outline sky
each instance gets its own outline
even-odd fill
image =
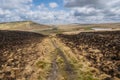
[[[120,0],[0,0],[0,22],[4,22],[21,21],[32,21],[37,22],[43,24],[61,24],[78,23],[98,23],[103,23],[116,22],[120,22]]]

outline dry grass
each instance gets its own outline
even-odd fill
[[[40,24],[30,21],[24,21],[22,22],[17,22],[5,23],[1,23],[0,26],[0,30],[14,30],[27,31],[32,31],[37,32],[43,30],[52,28],[49,26]]]

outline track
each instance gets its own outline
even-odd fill
[[[74,71],[71,65],[64,54],[64,53],[57,43],[58,42],[54,39],[56,38],[50,38],[51,43],[52,43],[55,48],[56,55],[53,57],[53,60],[51,65],[51,69],[48,80],[59,80],[58,77],[58,76],[60,73],[59,74],[60,68],[58,66],[60,65],[58,65],[56,60],[59,55],[63,60],[65,65],[64,66],[64,70],[67,76],[67,80],[74,80],[74,77],[71,76],[74,74]],[[61,72],[61,74],[62,74],[62,73]]]
[[[51,68],[50,73],[48,79],[49,80],[57,80],[58,70],[58,68],[56,60],[57,59],[57,55],[56,54],[53,58],[51,65]]]
[[[99,80],[97,79],[91,79],[91,73],[87,70],[90,70],[90,68],[88,68],[88,61],[83,60],[83,56],[82,58],[81,55],[77,54],[74,53],[71,48],[67,47],[60,39],[53,35],[51,36],[50,36],[41,41],[41,43],[38,39],[38,42],[33,45],[32,43],[30,46],[20,50],[16,53],[21,54],[21,51],[26,55],[24,56],[19,55],[20,59],[18,61],[20,60],[23,65],[24,65],[23,61],[28,61],[26,65],[25,66],[25,70],[21,73],[14,73],[16,74],[20,74],[20,76],[21,80],[54,80]],[[15,74],[15,79],[18,79],[19,75],[17,78]],[[6,40],[8,40],[3,38],[2,41]],[[18,68],[19,71],[22,68]],[[28,55],[24,53],[29,53]],[[0,79],[3,80],[4,78]],[[22,59],[26,58],[25,59],[25,60]],[[32,53],[29,52],[31,51]]]

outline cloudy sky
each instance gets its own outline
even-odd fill
[[[41,23],[49,24],[50,23],[55,24],[72,23],[96,23],[113,22],[120,22],[120,0],[0,0],[0,22],[5,22],[18,21],[22,21],[29,20]]]

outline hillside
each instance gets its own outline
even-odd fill
[[[37,44],[40,44],[45,37],[44,35],[31,32],[17,31],[6,31],[0,30],[0,80],[26,80],[23,78],[27,78],[31,73],[30,72],[31,65],[33,65],[41,55],[41,54],[38,53]]]
[[[0,25],[0,56],[0,80],[119,80],[120,78],[120,54],[119,56],[120,50],[120,35],[119,24],[112,24],[112,23],[108,25],[102,24],[88,24],[84,25],[76,24],[64,26],[65,25],[55,27],[54,25],[48,26],[39,24],[29,21],[22,21],[24,22],[20,22],[2,23]],[[110,31],[95,31],[91,29],[93,28],[112,28],[112,30]],[[66,32],[71,32],[68,36],[68,34],[64,34]],[[72,32],[75,32],[77,34],[73,34]]]
[[[120,31],[110,31],[90,32],[82,32],[78,34],[67,35],[65,34],[60,34],[54,35],[56,34],[51,34],[48,36],[32,32],[20,31],[16,31],[0,30],[0,80],[119,80],[120,78],[120,62],[119,64],[120,58],[120,54],[119,56],[120,50]]]
[[[57,36],[63,41],[64,45],[65,44],[69,47],[75,52],[76,52],[76,55],[80,55],[87,59],[91,64],[91,66],[96,68],[99,69],[100,72],[102,76],[102,78],[105,77],[104,73],[107,74],[105,79],[103,80],[119,80],[120,78],[120,62],[119,64],[120,58],[120,31],[102,31],[98,32],[82,32],[78,34],[73,35],[69,35],[61,34]],[[98,76],[98,72],[94,70],[95,71],[91,71],[97,75],[95,76]]]
[[[57,25],[58,27],[58,29],[66,31],[64,32],[66,33],[70,33],[70,34],[82,32],[86,31],[90,31],[101,30],[105,30],[103,29],[108,30],[120,30],[120,23],[103,23],[99,24],[71,24],[61,25]]]
[[[80,62],[77,58],[77,55],[73,54],[71,50],[66,46],[61,43],[56,37],[55,35],[45,36],[41,34],[31,32],[19,31],[8,31],[1,30],[0,33],[0,75],[0,80],[81,80],[79,79],[86,80],[99,80],[91,73],[91,69],[89,66],[88,62],[84,61],[83,63],[82,59]],[[85,67],[82,67],[83,66]],[[85,71],[82,71],[83,70]]]
[[[4,23],[0,23],[0,30],[14,30],[27,31],[37,31],[42,30],[49,29],[52,27],[45,25],[40,24],[30,21],[21,21],[17,22],[12,22]]]

